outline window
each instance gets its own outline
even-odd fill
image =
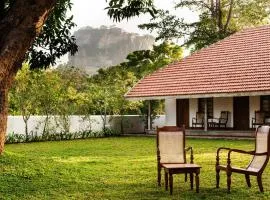
[[[208,118],[213,118],[213,98],[206,98],[207,102],[207,114]],[[205,99],[203,98],[199,98],[198,101],[198,112],[203,112],[204,114],[205,108]]]
[[[266,115],[266,117],[269,117],[270,111],[270,97],[269,95],[267,96],[261,96],[260,99],[260,107],[261,111],[264,111]]]

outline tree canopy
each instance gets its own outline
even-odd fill
[[[41,34],[36,38],[28,51],[26,55],[26,59],[29,60],[30,67],[31,69],[38,68],[46,68],[51,65],[55,65],[57,59],[69,52],[72,55],[76,53],[78,49],[75,38],[71,33],[72,29],[76,26],[73,21],[73,15],[68,14],[72,7],[72,4],[70,0],[58,0],[55,5],[53,11],[48,18],[42,28]],[[6,15],[11,9],[15,1],[13,0],[2,0],[0,3],[0,21],[3,20]]]
[[[158,35],[156,39],[159,40],[168,40],[181,38],[185,38],[184,45],[192,47],[196,50],[202,48],[218,41],[244,28],[266,24],[270,23],[270,4],[269,0],[248,0],[250,1],[242,0],[193,0],[182,0],[176,1],[175,7],[180,13],[182,8],[187,8],[195,12],[193,13],[199,15],[199,20],[191,23],[186,21],[184,18],[179,18],[168,11],[156,8],[153,1],[141,0],[139,9],[134,5],[136,1],[128,1],[116,0],[107,8],[109,16],[117,20],[124,19],[128,19],[133,16],[150,10],[150,13],[153,17],[150,23],[142,24],[138,27],[152,31],[156,31]],[[134,13],[127,12],[124,10],[132,10],[131,7],[135,9]]]

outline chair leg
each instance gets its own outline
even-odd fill
[[[169,181],[170,193],[172,196],[173,190],[173,176],[170,172],[169,175]]]
[[[193,189],[193,181],[194,177],[193,179],[193,173],[190,173],[190,186],[192,191]]]
[[[168,188],[168,174],[169,173],[165,172],[165,189],[167,192]]]
[[[263,193],[263,188],[261,175],[258,175],[257,178],[258,185],[261,193],[262,191]]]
[[[161,186],[161,168],[159,165],[158,167],[157,171],[158,169],[157,174],[157,178],[158,186]]]
[[[185,173],[185,182],[187,182],[187,173]]]
[[[220,178],[220,170],[218,169],[216,169],[216,188],[219,188]]]
[[[247,174],[245,174],[246,182],[249,188],[250,186],[251,188],[250,176]]]
[[[232,172],[227,169],[227,189],[228,193],[230,193],[231,187],[231,176]]]

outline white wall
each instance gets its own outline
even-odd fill
[[[233,97],[219,97],[217,98],[213,98],[213,104],[214,118],[219,118],[220,116],[221,111],[229,111],[229,116],[228,120],[227,127],[233,127]]]
[[[82,116],[69,116],[70,122],[70,132],[73,132],[89,130],[98,131],[102,130],[103,125],[101,116],[97,115],[90,116],[90,120],[83,120]],[[144,123],[141,117],[137,115],[126,115],[123,120],[124,128],[124,133],[144,133]],[[7,134],[15,133],[18,134],[25,134],[25,125],[22,116],[9,116],[7,126]],[[44,122],[45,116],[31,116],[28,122],[28,130],[30,134],[31,131],[40,135],[44,126]],[[107,116],[109,126],[117,130],[120,130],[120,124],[121,116]],[[153,127],[160,127],[164,126],[165,122],[165,115],[159,115],[154,121]],[[55,121],[56,120],[53,116],[50,121],[50,125],[52,132],[59,132],[63,130],[60,127],[56,125]]]
[[[196,113],[198,110],[198,99],[196,98],[192,99],[189,99],[189,126],[192,127],[192,118],[196,117]]]
[[[250,96],[249,98],[249,102],[250,112],[249,110],[250,116],[249,115],[250,119],[250,129],[252,126],[252,118],[256,117],[255,116],[255,111],[260,110],[260,96]]]
[[[161,127],[165,126],[165,120],[166,116],[164,115],[158,115],[156,119],[153,121],[153,126],[152,124],[153,129],[156,129],[156,127]]]
[[[177,125],[176,118],[176,99],[165,99],[165,125],[168,126],[175,126]]]

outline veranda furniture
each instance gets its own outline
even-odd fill
[[[191,189],[193,189],[193,185],[194,173],[196,177],[196,192],[199,192],[199,175],[201,167],[193,163],[193,152],[192,147],[185,148],[185,129],[183,126],[182,128],[173,126],[166,126],[162,128],[157,128],[157,169],[158,175],[157,177],[158,185],[161,186],[161,171],[163,167],[165,174],[165,189],[168,190],[168,180],[169,178],[170,195],[173,191],[173,174],[181,174],[190,175],[190,183]],[[189,165],[186,161],[186,155],[187,151],[190,151],[190,162]],[[187,180],[187,177],[184,179]]]
[[[220,116],[219,118],[212,118],[208,119],[208,125],[209,127],[213,127],[222,128],[222,127],[226,128],[227,126],[228,119],[229,115],[229,112],[227,111],[221,111]]]
[[[196,117],[193,117],[192,120],[192,127],[197,127],[198,124],[199,126],[200,127],[204,127],[204,113],[200,112],[196,112]]]
[[[256,128],[257,125],[263,125],[265,122],[265,112],[261,111],[255,111],[255,118],[252,118],[252,128]]]
[[[219,148],[217,151],[216,162],[216,187],[219,188],[220,172],[220,170],[226,171],[227,175],[227,189],[230,194],[231,184],[231,178],[232,172],[243,174],[245,175],[246,180],[248,187],[251,187],[250,179],[250,175],[256,176],[257,178],[258,185],[261,192],[263,192],[262,178],[262,174],[268,162],[270,153],[270,135],[269,137],[270,126],[259,126],[256,131],[255,151],[246,151],[237,149],[223,148],[225,147]],[[232,166],[231,155],[233,153],[237,153],[251,155],[253,156],[251,161],[247,167],[245,168],[240,168]],[[228,150],[227,165],[220,165],[220,155],[219,155],[221,150]]]

